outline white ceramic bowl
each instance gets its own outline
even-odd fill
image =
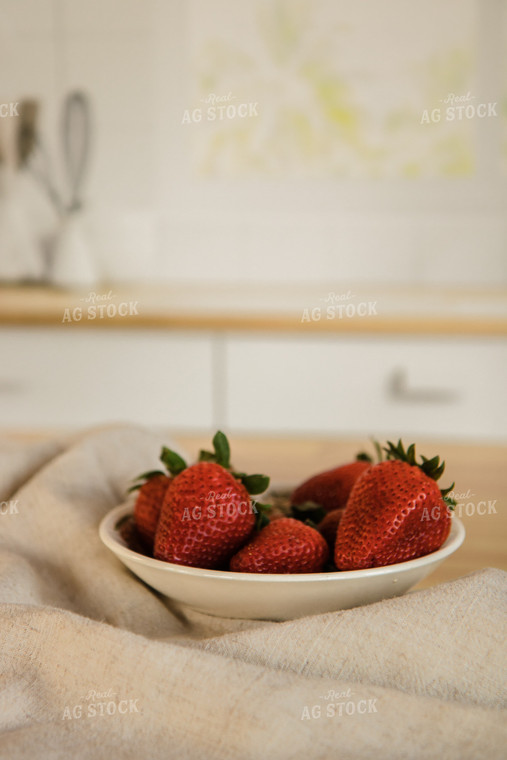
[[[100,539],[131,571],[151,587],[176,601],[208,614],[236,618],[284,620],[358,606],[401,595],[427,576],[447,557],[457,550],[464,540],[465,532],[462,522],[453,516],[450,535],[440,549],[428,555],[402,563],[383,567],[361,570],[306,574],[255,574],[208,570],[182,566],[147,557],[128,548],[117,527],[125,517],[132,515],[133,509],[132,502],[115,508],[105,516],[100,525]]]

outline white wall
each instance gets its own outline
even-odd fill
[[[0,101],[36,95],[43,103],[42,130],[56,171],[60,172],[59,111],[63,95],[71,88],[85,89],[91,97],[94,116],[94,151],[87,188],[90,233],[103,275],[112,279],[132,279],[283,282],[288,281],[507,285],[506,174],[507,165],[506,4],[498,0],[361,0],[273,1],[179,0],[0,0]],[[449,93],[471,93],[471,103],[496,102],[498,117],[421,124],[422,112],[439,107]],[[206,109],[201,99],[231,92],[234,104],[255,102],[258,116],[182,124],[185,110]]]

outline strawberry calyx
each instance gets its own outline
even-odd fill
[[[201,449],[199,453],[198,462],[208,462],[218,464],[226,470],[236,479],[242,483],[249,495],[255,495],[260,494],[267,490],[270,482],[270,477],[260,474],[247,475],[247,473],[235,471],[230,461],[231,453],[229,442],[226,435],[219,429],[212,438],[213,451]],[[176,452],[164,447],[160,457],[173,477],[174,477],[187,468],[187,464]],[[268,515],[273,506],[254,501],[254,505],[256,514],[255,529],[260,530],[269,523]]]
[[[167,476],[167,474],[161,470],[152,470],[147,472],[143,473],[134,479],[134,485],[127,489],[127,493],[130,493],[140,489],[144,484],[150,480],[155,477],[162,476]]]
[[[410,444],[406,450],[400,438],[396,445],[389,440],[384,448],[387,460],[397,460],[405,462],[412,466],[418,467],[426,475],[436,481],[440,479],[445,469],[445,463],[438,455],[429,459],[421,454],[421,462],[417,462],[416,455],[415,444]],[[456,505],[455,500],[447,495],[454,489],[455,483],[453,482],[450,487],[440,490],[443,500],[452,511]]]
[[[222,466],[227,470],[231,470],[230,457],[230,448],[228,440],[224,433],[218,430],[212,440],[214,451],[200,450],[198,462],[214,462]]]
[[[201,450],[199,456],[199,462],[213,462],[219,464],[231,473],[233,477],[240,481],[250,495],[254,495],[262,493],[268,488],[270,480],[268,476],[257,474],[249,475],[243,472],[235,471],[230,461],[230,446],[226,435],[221,431],[217,431],[212,441],[214,451]]]
[[[296,505],[292,504],[290,508],[291,512],[291,517],[305,523],[311,523],[312,527],[316,526],[325,516],[328,513],[322,505],[314,501],[309,500]]]
[[[268,476],[257,474],[249,475],[243,472],[239,472],[234,470],[231,464],[230,457],[230,446],[226,435],[221,431],[217,431],[212,441],[213,447],[213,451],[201,450],[199,454],[199,462],[213,462],[220,465],[230,472],[232,476],[241,482],[250,495],[255,495],[260,494],[267,490],[270,480]],[[263,504],[259,502],[254,502],[256,514],[255,529],[260,530],[269,523],[269,519],[268,514],[272,507],[268,504]]]
[[[140,489],[150,480],[156,477],[162,476],[169,477],[174,477],[188,467],[186,463],[180,455],[164,446],[163,445],[159,459],[166,466],[166,471],[161,470],[151,470],[141,474],[134,479],[134,484],[126,492],[130,493]]]
[[[245,488],[250,495],[255,495],[263,493],[269,487],[270,478],[267,476],[259,474],[248,475],[241,472],[236,472],[231,470],[231,474],[244,485]]]
[[[164,446],[163,445],[161,453],[160,459],[164,464],[170,474],[174,477],[187,468],[187,464],[183,458],[176,452]]]
[[[255,530],[260,531],[270,523],[269,514],[272,508],[271,504],[266,504],[253,501],[255,513],[256,511]]]
[[[260,494],[267,490],[270,481],[270,477],[260,474],[255,474],[249,475],[245,473],[235,471],[230,462],[230,448],[228,440],[224,433],[218,430],[213,439],[213,451],[201,450],[199,454],[198,462],[211,462],[219,465],[229,472],[235,478],[241,482],[250,495]],[[160,459],[165,465],[170,474],[174,477],[184,471],[188,466],[184,459],[173,450],[163,447]],[[160,471],[153,471],[153,474],[160,474]],[[153,476],[149,472],[148,475]]]

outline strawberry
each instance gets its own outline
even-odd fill
[[[321,572],[329,556],[328,548],[324,539],[317,530],[293,518],[281,518],[266,526],[256,535],[254,539],[233,556],[230,563],[230,570],[236,572],[261,573],[308,573]]]
[[[371,466],[371,462],[362,459],[315,475],[298,486],[293,493],[291,499],[293,506],[303,505],[307,502],[312,502],[321,506],[326,512],[345,507],[351,490],[358,477]]]
[[[134,518],[138,534],[143,542],[148,548],[152,549],[156,530],[163,501],[167,490],[172,479],[161,472],[147,479],[140,487],[134,509]]]
[[[257,508],[251,503],[250,494],[264,491],[270,482],[268,477],[257,475],[250,476],[231,471],[229,446],[226,437],[219,431],[213,440],[215,453],[201,451],[199,462],[189,467],[178,455],[174,455],[170,468],[174,478],[165,496],[155,537],[154,557],[172,563],[210,569],[226,567],[231,556],[241,548],[250,537],[255,529]]]
[[[326,541],[331,552],[333,554],[335,545],[338,527],[345,510],[343,509],[337,509],[327,513],[322,520],[318,523],[317,528]]]
[[[437,550],[449,535],[451,524],[449,509],[453,502],[446,495],[454,486],[441,491],[436,482],[443,473],[446,464],[437,457],[429,460],[422,456],[422,463],[416,463],[414,444],[405,451],[400,440],[397,446],[389,442],[386,448],[387,460],[371,466],[357,481],[352,490],[337,532],[334,557],[337,569],[349,570],[383,566],[402,562],[419,557]]]
[[[139,492],[134,509],[134,518],[139,538],[149,551],[153,551],[154,538],[164,497],[172,479],[170,470],[174,457],[181,458],[163,446],[159,458],[166,467],[166,471],[158,470],[152,470],[139,475],[134,481],[134,485],[128,489],[128,494],[139,489]]]
[[[133,516],[127,516],[117,527],[122,538],[128,547],[131,550],[146,556],[150,556],[150,551],[145,542],[141,538],[135,522]]]

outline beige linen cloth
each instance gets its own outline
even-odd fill
[[[360,608],[280,623],[215,618],[179,607],[141,583],[99,542],[98,525],[104,514],[121,501],[131,478],[156,464],[163,437],[128,425],[93,430],[70,438],[25,444],[0,439],[0,758],[24,758],[108,758],[215,760],[275,760],[288,758],[493,759],[506,757],[504,665],[506,573],[489,568],[454,582]]]

